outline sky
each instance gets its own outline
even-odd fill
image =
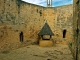
[[[53,7],[65,5],[72,4],[73,2],[73,0],[52,0],[52,5]],[[46,6],[45,7],[47,6],[46,2],[47,3],[46,1],[48,0],[21,0],[23,1],[34,4],[42,6]]]

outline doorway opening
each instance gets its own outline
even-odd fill
[[[20,42],[23,42],[23,32],[21,32],[20,35]]]
[[[63,30],[63,38],[66,38],[66,30]]]

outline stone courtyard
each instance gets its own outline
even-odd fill
[[[33,4],[20,0],[0,0],[0,60],[73,60],[73,56],[74,56],[74,60],[80,60],[80,31],[80,0],[73,0],[73,4],[66,5],[55,7],[50,6],[46,7]],[[42,28],[46,22],[47,22],[50,27],[50,29],[48,27],[49,33],[51,28],[51,30],[53,34],[46,34],[46,31],[45,34],[39,34],[40,31],[44,31],[45,29],[42,30]],[[48,44],[53,47],[39,47],[40,44],[38,43],[43,42],[42,46],[44,45],[44,46]],[[51,45],[48,43],[44,43],[44,40],[51,40],[52,44],[53,45]],[[48,35],[48,38],[45,36]],[[54,45],[55,42],[55,47]],[[38,45],[36,45],[37,43]],[[71,49],[71,51],[69,50]],[[70,49],[69,48],[70,46]]]
[[[17,49],[10,51],[4,51],[0,53],[0,60],[73,60],[73,58],[70,50],[68,46],[66,45],[56,44],[58,45],[56,45],[52,47],[41,47],[37,45],[31,45]]]

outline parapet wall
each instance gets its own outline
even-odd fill
[[[49,8],[36,5],[24,2],[25,1],[16,0],[12,1],[14,0],[0,0],[0,40],[2,44],[0,46],[3,51],[4,48],[2,47],[7,46],[7,49],[14,49],[15,47],[19,47],[23,45],[24,46],[30,44],[37,43],[38,41],[38,34],[41,29],[44,25],[46,21],[47,21],[47,22],[49,25],[54,34],[53,39],[54,40],[55,40],[59,43],[65,40],[68,41],[70,40],[70,42],[73,38],[73,33],[72,31],[73,27],[72,25],[73,21],[72,17],[73,19],[73,5],[69,5],[57,7],[51,7]],[[24,44],[20,42],[20,34],[21,30],[23,32],[24,38],[23,40]],[[63,30],[66,30],[66,34],[65,38],[63,38]]]

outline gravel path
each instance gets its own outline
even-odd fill
[[[41,47],[37,45],[31,45],[21,48],[11,51],[4,51],[0,53],[0,60],[73,60],[73,59],[70,49],[69,51],[69,47],[66,45],[58,45],[51,47]]]

